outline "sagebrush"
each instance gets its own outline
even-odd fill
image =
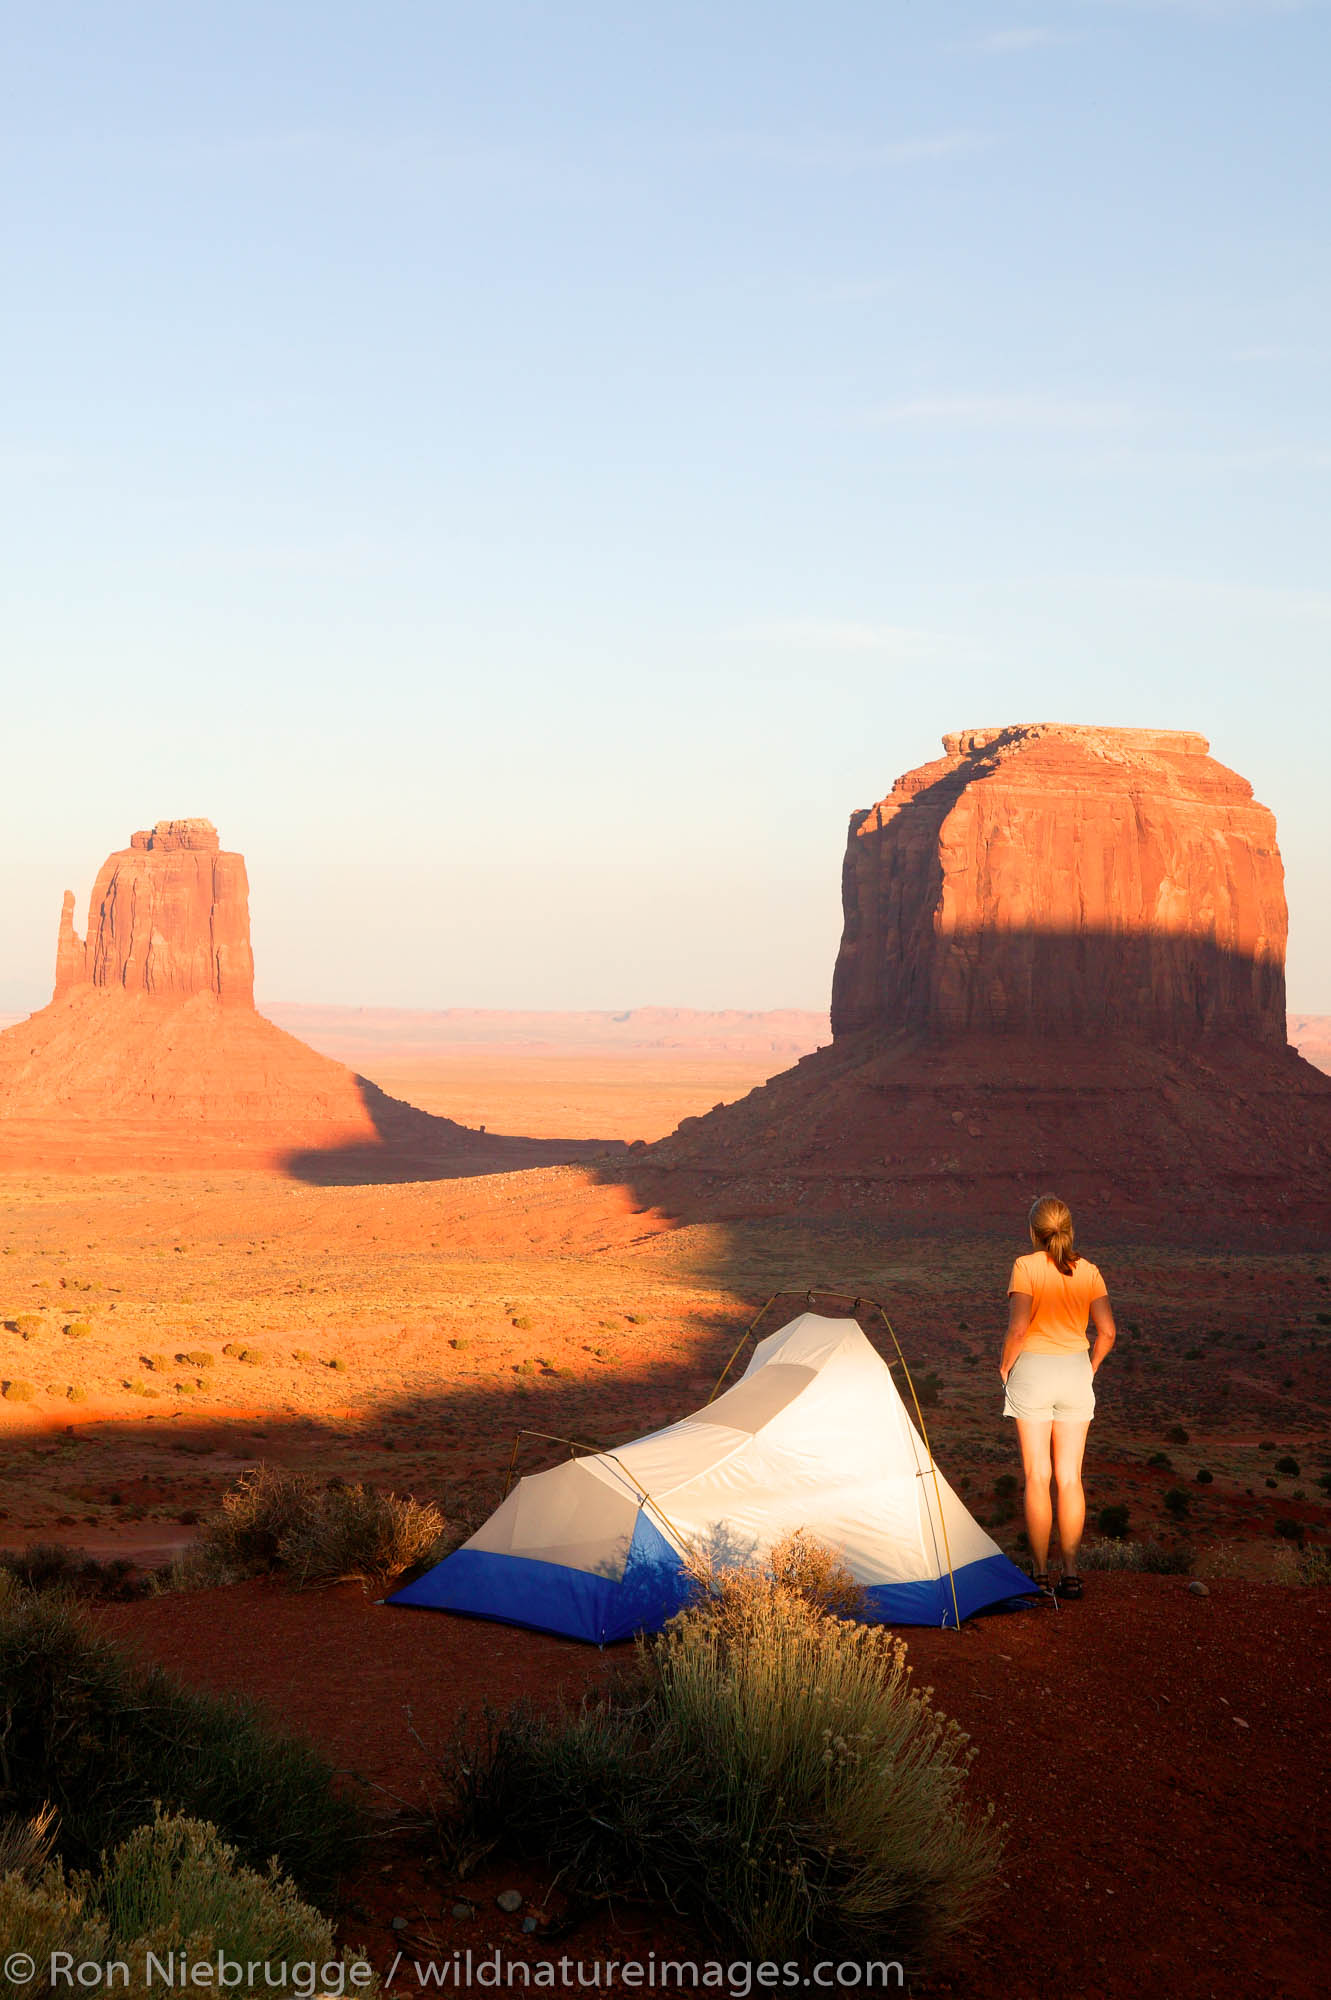
[[[30,1818],[49,1805],[59,1814],[59,1852],[70,1865],[84,1866],[153,1817],[157,1805],[211,1822],[251,1865],[266,1866],[271,1856],[308,1894],[325,1895],[359,1851],[363,1817],[357,1803],[337,1790],[332,1769],[306,1740],[281,1735],[244,1702],[187,1689],[158,1668],[142,1665],[86,1625],[72,1603],[59,1593],[14,1590],[0,1606],[0,1813]]]
[[[258,1575],[280,1574],[298,1588],[354,1579],[377,1585],[432,1554],[445,1534],[445,1519],[436,1506],[337,1479],[323,1483],[308,1474],[263,1464],[241,1479],[202,1526],[198,1541],[177,1568],[180,1583],[225,1582]]]
[[[129,1977],[116,1973],[115,1991],[136,1997],[162,1991],[161,1969],[182,1951],[191,1965],[224,1957],[227,1993],[235,1995],[311,1992],[324,1985],[347,1990],[348,1965],[360,1956],[339,1953],[330,1924],[278,1870],[254,1871],[206,1822],[159,1812],[102,1858],[97,1868],[70,1873],[40,1852],[40,1839],[28,1838],[28,1858],[0,1871],[0,1929],[10,1954],[30,1955],[38,1967],[37,1978],[13,1984],[6,1975],[13,1956],[0,1969],[0,2000],[31,2000],[54,1991],[49,1975],[52,1952],[69,1951],[76,1961],[124,1964]],[[362,1978],[355,1990],[373,1995],[378,1982]],[[0,1856],[5,1852],[6,1830],[0,1823]],[[10,1834],[10,1846],[21,1844],[23,1835]]]
[[[578,1709],[549,1715],[519,1706],[505,1721],[489,1715],[479,1733],[461,1731],[446,1765],[441,1827],[451,1863],[464,1869],[494,1849],[543,1861],[585,1897],[634,1892],[665,1900],[753,1958],[789,1959],[823,1948],[861,1956],[873,1950],[922,1964],[983,1909],[994,1881],[1002,1843],[991,1812],[969,1798],[966,1778],[973,1753],[962,1731],[913,1686],[902,1642],[884,1631],[835,1618],[773,1577],[740,1573],[678,1616],[658,1639],[641,1643],[634,1672]]]

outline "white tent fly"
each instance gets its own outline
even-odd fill
[[[513,1622],[602,1643],[659,1627],[695,1593],[686,1564],[700,1554],[712,1565],[755,1565],[785,1535],[798,1529],[835,1550],[866,1592],[868,1617],[876,1622],[953,1625],[982,1607],[1033,1592],[1033,1585],[1002,1553],[939,1473],[887,1367],[854,1319],[805,1312],[758,1344],[743,1378],[701,1410],[616,1450],[579,1456],[520,1481],[465,1545],[388,1600]]]

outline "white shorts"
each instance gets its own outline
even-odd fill
[[[1095,1398],[1089,1350],[1059,1353],[1028,1351],[1020,1354],[1008,1374],[1003,1416],[1039,1421],[1091,1421],[1095,1411]]]

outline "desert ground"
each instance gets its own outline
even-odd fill
[[[533,1471],[562,1449],[523,1431],[614,1445],[704,1401],[759,1308],[778,1294],[760,1333],[823,1287],[884,1302],[924,1397],[937,1460],[1001,1543],[1020,1556],[1015,1440],[1002,1422],[996,1365],[1008,1269],[1022,1232],[923,1235],[860,1218],[676,1216],[623,1152],[603,1160],[431,1182],[317,1187],[273,1173],[9,1174],[0,1185],[0,1542],[55,1541],[155,1565],[182,1547],[222,1490],[262,1459],[434,1499],[454,1524],[476,1524],[499,1499],[511,1459]],[[1087,1479],[1089,1511],[1125,1505],[1132,1536],[1190,1546],[1211,1595],[1199,1601],[1179,1576],[1093,1576],[1084,1606],[973,1621],[963,1635],[909,1634],[913,1660],[980,1745],[979,1782],[1018,1833],[1000,1954],[968,1948],[919,1993],[1115,1995],[1138,1991],[1149,1959],[1169,1969],[1172,1994],[1313,1992],[1298,1965],[1323,1835],[1328,1591],[1286,1587],[1293,1536],[1326,1544],[1331,1463],[1331,1255],[1190,1250],[1087,1239],[1110,1284],[1122,1338],[1102,1378]],[[306,1598],[248,1584],[228,1593],[165,1597],[97,1614],[188,1677],[246,1688],[396,1798],[421,1785],[420,1748],[482,1693],[586,1686],[610,1657],[499,1627],[376,1608],[352,1586]],[[493,1048],[361,1056],[382,1087],[491,1130],[540,1136],[646,1138],[754,1082],[773,1065],[763,1050]],[[386,1959],[395,1914],[451,1949],[491,1937],[484,1909],[465,1938],[447,1916],[456,1893],[403,1859],[349,1887],[348,1918]],[[1200,1839],[1225,1877],[1225,1938],[1177,1913],[1151,1868],[1183,1866]],[[1111,1711],[1095,1753],[1085,1822],[1068,1808],[1079,1717]],[[658,1913],[629,1913],[584,1940],[624,1954],[647,1937],[678,1945]],[[1035,1975],[1020,1940],[1045,1910],[1057,1925]],[[1237,1886],[1246,1854],[1270,1908],[1259,1918]],[[1066,1844],[1091,1889],[1069,1899]]]

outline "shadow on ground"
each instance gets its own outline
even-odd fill
[[[630,1151],[621,1141],[537,1139],[514,1135],[491,1134],[427,1112],[391,1096],[360,1074],[354,1080],[376,1133],[375,1140],[329,1148],[293,1151],[280,1162],[282,1172],[313,1186],[373,1185],[463,1178],[515,1172],[557,1164],[603,1164]]]

